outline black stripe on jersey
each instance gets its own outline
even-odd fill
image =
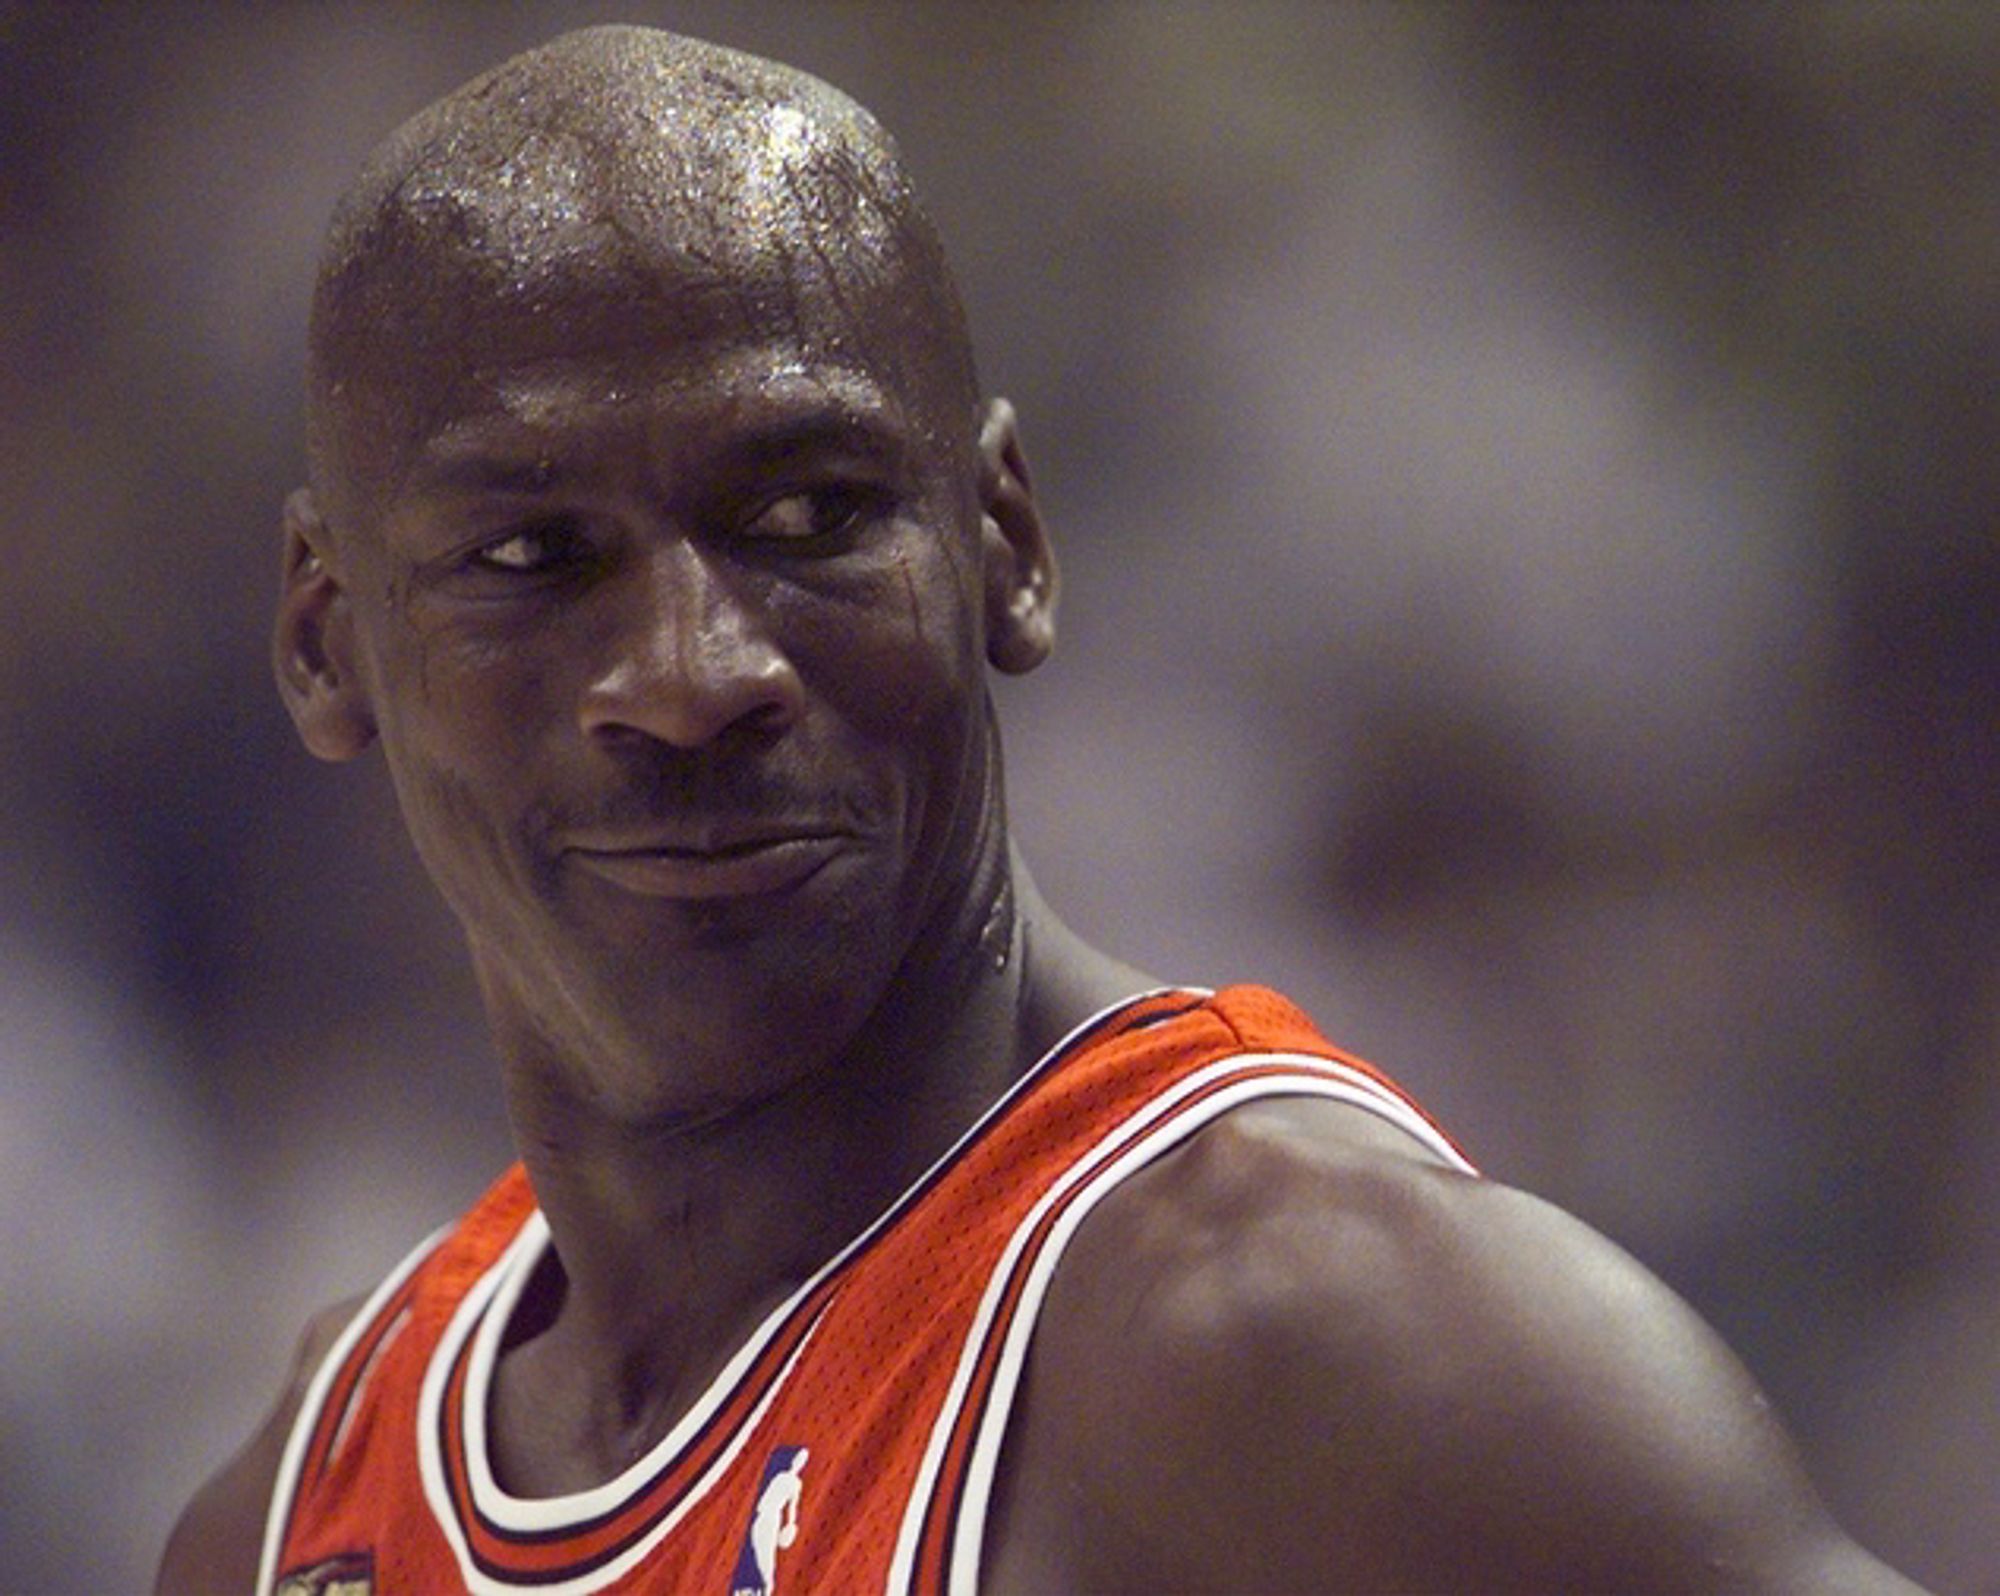
[[[456,1457],[450,1444],[455,1426],[462,1439],[467,1367],[479,1327],[473,1326],[454,1357],[437,1416],[440,1459],[446,1478],[446,1495],[472,1561],[486,1576],[521,1587],[541,1586],[590,1575],[630,1551],[679,1508],[690,1492],[721,1468],[730,1444],[727,1435],[715,1441],[706,1459],[689,1468],[689,1476],[597,1552],[544,1569],[521,1569],[482,1553],[474,1527],[505,1547],[538,1547],[584,1536],[608,1527],[674,1473],[699,1457],[702,1443],[713,1438],[735,1404],[726,1400],[688,1443],[623,1500],[592,1517],[538,1529],[517,1528],[496,1524],[479,1507],[469,1474],[469,1441]],[[805,1299],[761,1355],[776,1358],[777,1365],[756,1391],[747,1393],[750,1375],[729,1396],[745,1396],[732,1430],[751,1423],[764,1393],[787,1374],[828,1305],[835,1274]]]
[[[834,1287],[873,1244],[952,1173],[1010,1109],[1080,1052],[1121,1033],[1142,1030],[1187,1015],[1210,1001],[1206,993],[1170,988],[1134,996],[1090,1020],[1013,1083],[948,1152],[836,1258],[775,1330],[745,1378],[718,1403],[715,1413],[644,1484],[598,1515],[545,1528],[528,1529],[498,1525],[481,1509],[471,1483],[470,1444],[464,1425],[468,1363],[481,1326],[470,1326],[454,1354],[435,1417],[446,1495],[473,1564],[489,1577],[527,1588],[586,1576],[625,1553],[675,1510],[693,1484],[706,1477],[729,1443],[720,1426],[740,1427],[754,1414],[762,1394],[781,1373],[826,1306]],[[644,1518],[597,1553],[547,1570],[518,1570],[481,1552],[481,1540],[523,1548],[547,1545],[602,1530],[627,1513],[671,1472],[688,1464],[706,1445],[712,1456]],[[758,1391],[748,1388],[759,1367],[775,1356],[775,1363]]]
[[[1204,1006],[1209,1000],[1202,996],[1191,996],[1181,1005],[1139,1015],[1122,1028],[1122,1033],[1136,1032],[1175,1020]]]

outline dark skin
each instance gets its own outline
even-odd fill
[[[609,153],[594,170],[560,169],[570,231],[471,227],[353,235],[332,252],[315,335],[314,483],[287,503],[276,657],[280,688],[310,750],[339,761],[380,745],[420,855],[463,925],[497,1045],[511,1119],[558,1254],[500,1365],[490,1423],[497,1473],[519,1495],[601,1485],[664,1435],[768,1309],[864,1226],[1073,1024],[1152,981],[1080,942],[1049,912],[1008,843],[985,671],[1036,668],[1053,642],[1054,564],[1009,406],[972,400],[960,331],[880,136],[816,86],[769,67],[679,152],[621,153],[632,62],[713,63],[686,42],[622,33],[569,41],[523,66],[528,118]],[[1239,1109],[1138,1175],[1088,1218],[1056,1275],[1007,1440],[982,1565],[991,1591],[1529,1589],[1853,1591],[1908,1588],[1837,1531],[1750,1380],[1690,1312],[1610,1244],[1535,1199],[1457,1174],[1358,1110],[1302,1100]],[[316,1320],[272,1424],[193,1503],[168,1548],[161,1590],[239,1589],[253,1582],[264,1511],[291,1412],[345,1312]],[[632,199],[701,155],[751,172],[728,202],[669,216]],[[865,195],[851,252],[829,247],[822,191]],[[484,101],[467,90],[428,115],[478,136]],[[404,136],[388,155],[393,180],[421,167],[423,139]],[[450,179],[490,208],[477,161]]]

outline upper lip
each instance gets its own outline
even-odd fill
[[[564,851],[600,855],[666,855],[692,858],[729,856],[793,842],[825,840],[850,836],[849,827],[807,820],[761,820],[719,819],[580,830],[565,838]]]

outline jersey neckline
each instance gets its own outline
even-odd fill
[[[551,1496],[524,1497],[505,1490],[493,1472],[487,1429],[493,1382],[509,1326],[538,1268],[551,1256],[552,1236],[540,1207],[531,1207],[514,1238],[466,1295],[444,1332],[419,1394],[419,1462],[430,1507],[474,1588],[509,1591],[529,1582],[548,1593],[596,1589],[642,1559],[719,1479],[790,1372],[840,1279],[862,1255],[948,1173],[1004,1114],[1081,1044],[1125,1023],[1149,1023],[1165,1017],[1146,1007],[1156,997],[1182,996],[1173,1014],[1198,1006],[1210,995],[1205,989],[1168,986],[1130,995],[1082,1021],[1007,1088],[910,1187],[757,1324],[694,1403],[638,1460],[599,1486]],[[555,1568],[546,1555],[559,1539],[576,1560]]]

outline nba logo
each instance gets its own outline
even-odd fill
[[[774,1449],[767,1461],[753,1517],[745,1536],[730,1587],[731,1596],[777,1596],[776,1565],[779,1551],[792,1545],[798,1534],[798,1509],[803,1490],[801,1478],[810,1454],[805,1447],[782,1446]]]

